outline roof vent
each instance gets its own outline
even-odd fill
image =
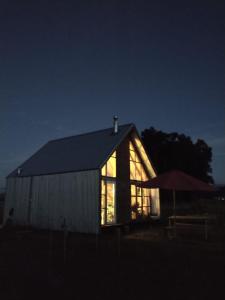
[[[119,117],[115,116],[113,118],[113,133],[116,134],[118,133],[118,118]]]
[[[22,169],[20,168],[17,169],[17,174],[18,176],[22,174],[21,173]]]

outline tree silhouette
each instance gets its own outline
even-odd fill
[[[210,174],[212,171],[210,164],[212,160],[212,149],[208,146],[204,140],[200,139],[193,143],[190,137],[183,134],[173,133],[167,133],[160,131],[156,130],[153,126],[148,129],[145,129],[142,133],[142,138],[147,151],[149,155],[156,170],[159,174],[168,171],[172,169],[178,169],[187,173],[206,182],[213,182],[213,178]]]

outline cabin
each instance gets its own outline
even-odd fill
[[[141,222],[154,218],[159,218],[160,212],[159,189],[142,188],[142,183],[156,176],[156,173],[146,152],[140,137],[134,124],[129,124],[118,126],[118,122],[115,117],[113,127],[93,132],[49,141],[43,147],[11,173],[7,177],[6,195],[4,213],[4,223],[11,216],[15,225],[26,226],[43,229],[61,230],[65,225],[71,232],[92,233],[99,234],[103,227]]]

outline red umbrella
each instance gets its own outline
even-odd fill
[[[160,175],[143,184],[143,186],[153,188],[157,188],[173,190],[182,191],[210,191],[208,192],[214,191],[214,187],[210,185],[185,173],[181,171],[176,170],[172,170],[172,171],[167,172]]]
[[[177,170],[174,170],[167,172],[156,177],[142,184],[143,187],[153,188],[157,188],[171,190],[173,191],[174,209],[174,216],[175,214],[175,191],[200,191],[211,192],[215,190],[213,186],[210,185],[183,172]]]

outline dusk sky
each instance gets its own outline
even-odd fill
[[[135,123],[139,132],[152,126],[161,131],[183,133],[191,137],[194,142],[198,138],[204,139],[213,150],[213,176],[216,183],[225,183],[225,5],[225,1],[170,1],[166,0],[140,1],[114,1],[106,0],[101,1],[17,0],[0,0],[0,143],[0,188],[5,186],[5,176],[19,165],[49,140],[110,127],[114,115],[118,115],[120,124]]]

